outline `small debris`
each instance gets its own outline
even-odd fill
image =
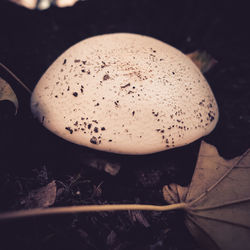
[[[24,204],[26,208],[43,208],[48,207],[54,204],[56,197],[56,192],[57,190],[55,180],[54,180],[48,184],[48,185],[35,190],[30,191],[26,198],[22,199],[21,203]]]
[[[90,143],[94,144],[98,144],[98,142],[97,138],[93,136],[90,140]]]
[[[108,246],[110,246],[114,245],[115,242],[117,238],[117,234],[112,230],[107,237],[107,238],[106,242]]]
[[[129,215],[130,218],[132,222],[136,223],[140,222],[139,223],[142,225],[147,228],[151,226],[150,225],[146,218],[144,216],[142,212],[140,211],[128,211]]]
[[[103,80],[107,80],[110,79],[110,76],[106,74],[106,75],[103,76]]]
[[[104,167],[104,171],[108,173],[113,176],[117,175],[119,173],[121,166],[119,164],[115,163],[106,162],[105,166]]]

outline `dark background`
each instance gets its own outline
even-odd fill
[[[249,18],[248,8],[239,1],[200,1],[126,0],[102,1],[88,0],[76,4],[72,7],[59,9],[53,6],[46,11],[29,10],[6,1],[0,1],[0,61],[14,72],[32,90],[42,74],[55,59],[70,46],[83,39],[100,34],[118,32],[129,32],[152,36],[172,45],[186,54],[198,49],[205,50],[219,62],[205,75],[216,97],[220,113],[220,119],[216,128],[205,140],[216,146],[223,157],[231,158],[241,154],[250,146],[250,73]],[[20,88],[16,87],[21,107],[17,116],[12,115],[10,103],[1,102],[0,110],[0,210],[23,209],[20,199],[28,194],[30,190],[44,186],[52,180],[57,180],[58,192],[56,205],[119,203],[141,203],[164,204],[161,191],[163,185],[173,182],[186,185],[190,182],[197,156],[199,141],[183,149],[173,150],[145,157],[130,157],[101,153],[68,143],[51,134],[34,121],[29,109],[29,96]],[[0,244],[1,249],[43,249],[113,249],[117,250],[164,249],[199,249],[185,228],[183,214],[179,212],[163,213],[140,213],[142,220],[126,212],[82,215],[36,218],[9,222],[1,225]],[[117,176],[111,176],[101,169],[94,169],[88,165],[87,158],[103,159],[120,163],[122,167]],[[0,75],[14,85],[15,81],[1,68]],[[93,195],[96,187],[101,184],[101,195]],[[76,195],[77,190],[81,192],[80,197]]]

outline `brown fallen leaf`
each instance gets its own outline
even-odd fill
[[[18,107],[18,101],[16,96],[13,90],[10,86],[5,80],[0,77],[0,101],[7,100],[12,102],[15,106],[16,110],[15,114],[17,113]]]
[[[150,226],[150,225],[148,221],[144,215],[143,215],[142,211],[129,211],[131,210],[128,211],[130,220],[134,223],[139,223],[146,228],[149,228]]]
[[[35,190],[30,191],[26,198],[23,199],[21,203],[25,205],[26,208],[45,208],[50,206],[54,204],[56,197],[56,185],[55,181],[53,181],[51,182],[45,186]]]
[[[250,149],[242,155],[231,160],[226,160],[219,156],[217,149],[213,146],[206,143],[202,142],[196,167],[191,183],[189,187],[182,187],[176,184],[172,184],[163,188],[164,199],[169,203],[186,203],[185,209],[187,213],[185,223],[193,237],[202,245],[202,249],[241,250],[250,250]]]
[[[196,65],[200,70],[203,73],[205,73],[209,71],[217,62],[214,58],[205,51],[202,51],[198,50],[188,54],[187,55]]]

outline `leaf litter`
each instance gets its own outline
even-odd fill
[[[56,199],[57,190],[56,183],[54,180],[48,184],[47,185],[40,188],[39,189],[31,190],[28,194],[21,202],[26,208],[45,208],[53,205]]]
[[[189,187],[183,187],[176,184],[171,184],[163,187],[163,191],[164,197],[167,202],[172,204],[177,203],[186,203],[186,213],[185,223],[190,232],[200,245],[205,249],[210,249],[233,250],[238,249],[245,250],[250,249],[250,149],[240,156],[230,160],[226,160],[219,156],[217,149],[213,146],[208,144],[203,141],[200,150],[194,174],[191,183]]]
[[[0,220],[20,218],[35,216],[88,212],[121,211],[128,210],[131,218],[136,221],[145,226],[149,226],[141,211],[145,210],[152,211],[161,211],[161,212],[181,209],[186,211],[185,223],[190,232],[203,249],[216,250],[214,249],[227,250],[232,250],[237,249],[246,250],[250,249],[250,154],[250,149],[240,156],[230,160],[226,160],[219,156],[217,149],[213,146],[202,141],[197,162],[193,177],[189,187],[183,187],[176,184],[172,184],[164,186],[163,191],[164,198],[170,205],[156,206],[158,205],[124,204],[84,205],[76,206],[43,208],[53,205],[56,197],[56,187],[54,181],[41,189],[34,191],[33,195],[29,194],[36,203],[33,209],[8,212],[0,214]],[[139,213],[131,213],[131,211],[139,211]],[[47,196],[50,191],[52,195]]]
[[[18,100],[13,90],[10,86],[4,79],[0,77],[0,101],[2,101],[6,100],[11,102],[14,104],[16,111],[15,109],[15,114],[17,113],[18,107]]]
[[[209,71],[217,62],[217,60],[215,59],[209,54],[205,51],[199,50],[197,50],[193,52],[186,55],[196,64],[196,65],[200,70],[203,73],[205,73]]]

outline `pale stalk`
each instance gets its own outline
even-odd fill
[[[62,207],[40,208],[31,209],[15,211],[0,213],[0,220],[4,220],[22,218],[26,217],[41,216],[47,215],[70,214],[74,213],[93,212],[99,212],[103,211],[107,212],[116,211],[136,210],[153,211],[167,211],[181,209],[186,209],[186,203],[177,203],[179,204],[164,205],[160,206],[156,205],[129,204],[122,204],[92,205],[72,206]]]

